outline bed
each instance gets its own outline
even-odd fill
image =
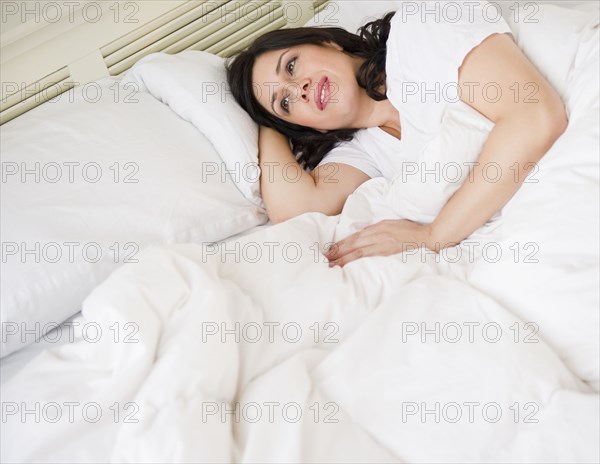
[[[223,59],[267,29],[303,25],[356,27],[392,9],[412,8],[417,2],[180,2],[122,2],[116,11],[103,4],[101,12],[134,14],[137,23],[68,22],[30,31],[31,25],[15,25],[3,39],[3,81],[26,85],[4,86],[1,111],[2,215],[2,462],[599,462],[599,197],[598,6],[596,2],[501,3],[501,11],[521,48],[563,96],[570,125],[494,222],[438,256],[419,248],[396,256],[367,258],[330,270],[323,254],[326,246],[375,221],[401,217],[426,213],[426,206],[402,195],[398,182],[376,177],[359,186],[336,217],[311,212],[276,225],[269,222],[258,190],[256,127],[229,97],[224,86]],[[458,156],[488,128],[460,107],[446,118],[445,157]],[[55,45],[78,38],[82,44],[41,58],[44,43]],[[86,2],[73,14],[96,11]],[[443,153],[432,150],[433,162]]]

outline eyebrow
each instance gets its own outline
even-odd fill
[[[279,75],[282,58],[289,50],[290,49],[286,49],[279,57],[276,67],[276,75]],[[274,113],[279,114],[275,111],[274,107],[274,103],[277,97],[277,92],[274,92],[271,98],[271,107]]]

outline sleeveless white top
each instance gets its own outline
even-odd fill
[[[357,130],[352,141],[343,142],[329,152],[317,166],[332,162],[351,165],[372,177],[394,178],[402,172],[402,162],[416,160],[424,149],[439,133],[443,115],[450,105],[465,105],[460,99],[458,84],[458,71],[468,53],[490,35],[497,33],[511,33],[511,29],[494,4],[483,1],[438,1],[434,2],[409,2],[413,7],[399,9],[392,19],[386,54],[387,97],[400,114],[401,141],[377,127]],[[495,89],[486,90],[491,98],[495,98]],[[483,92],[482,85],[472,88],[476,92]]]

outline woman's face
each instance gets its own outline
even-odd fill
[[[285,121],[321,130],[327,130],[345,128],[353,128],[360,114],[360,103],[367,94],[358,84],[355,76],[361,60],[344,53],[341,47],[333,42],[322,45],[304,44],[285,49],[267,52],[258,57],[253,68],[253,91],[259,102],[268,112]]]

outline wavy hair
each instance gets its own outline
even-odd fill
[[[368,95],[376,101],[387,100],[386,93],[379,90],[385,88],[386,76],[385,72],[386,52],[386,44],[390,30],[390,22],[395,12],[391,11],[381,18],[364,25],[354,34],[341,28],[333,27],[308,27],[276,30],[266,33],[254,41],[248,49],[227,60],[226,67],[228,84],[235,99],[257,124],[273,128],[290,139],[292,150],[301,166],[310,170],[314,169],[329,151],[341,142],[351,140],[357,129],[328,130],[325,134],[312,128],[287,122],[273,115],[262,107],[254,95],[252,81],[252,71],[258,57],[267,52],[305,44],[323,45],[328,42],[334,42],[343,48],[344,52],[364,60],[356,74],[356,79],[359,86],[365,89]]]

